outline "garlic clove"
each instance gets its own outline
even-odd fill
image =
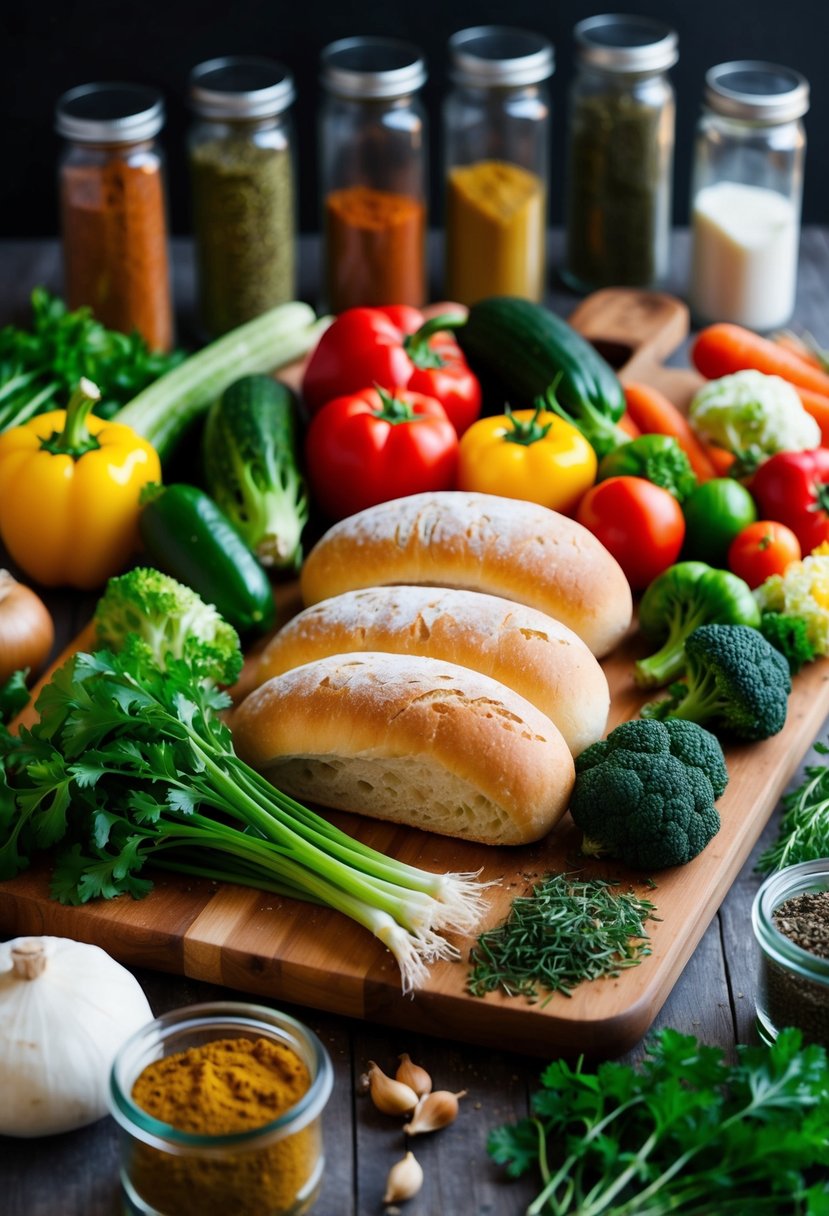
[[[410,1150],[405,1156],[391,1167],[387,1178],[386,1189],[383,1199],[383,1204],[389,1204],[403,1202],[411,1198],[419,1192],[423,1183],[423,1169]]]
[[[457,1118],[460,1099],[466,1096],[467,1090],[456,1093],[445,1091],[433,1091],[420,1098],[411,1119],[403,1128],[404,1133],[410,1136],[438,1130],[452,1123]]]
[[[386,1114],[395,1115],[407,1114],[414,1110],[418,1102],[418,1096],[410,1086],[386,1075],[375,1062],[369,1060],[369,1086],[371,1098],[378,1110]]]
[[[403,1053],[399,1058],[400,1062],[395,1075],[397,1080],[406,1084],[416,1093],[419,1098],[432,1091],[432,1078],[425,1069],[413,1063],[407,1053]]]

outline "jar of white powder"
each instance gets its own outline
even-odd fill
[[[703,111],[697,129],[691,199],[692,242],[690,304],[697,324],[726,320],[763,332],[785,325],[794,310],[796,288],[803,168],[806,140],[802,119],[809,106],[809,84],[797,71],[763,62],[737,61],[714,66],[707,72]]]

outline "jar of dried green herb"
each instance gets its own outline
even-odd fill
[[[190,104],[196,115],[189,142],[200,327],[213,338],[295,296],[296,286],[295,185],[290,107],[295,95],[292,76],[281,64],[257,57],[235,56],[207,61],[193,68],[190,78]]]
[[[793,1026],[801,1030],[805,1040],[829,1048],[829,859],[819,859],[787,867],[770,875],[757,893],[752,912],[754,932],[761,949],[761,970],[757,1001],[758,1030],[765,1042],[773,1042],[782,1026]]]
[[[657,287],[667,274],[671,213],[671,188],[675,118],[674,92],[667,71],[678,60],[677,34],[662,23],[643,17],[612,14],[592,17],[578,23],[574,29],[578,67],[569,97],[566,197],[566,251],[563,278],[581,292],[609,286]]]

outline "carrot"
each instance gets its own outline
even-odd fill
[[[805,410],[819,423],[821,434],[821,445],[829,448],[829,395],[824,395],[801,387],[795,386]]]
[[[760,336],[745,328],[729,323],[718,323],[701,330],[691,350],[692,362],[707,379],[716,379],[741,370],[754,369],[766,374],[778,375],[796,386],[829,397],[829,374],[819,368],[812,367],[805,359],[771,340]]]
[[[700,480],[708,480],[716,475],[716,471],[702,443],[696,435],[683,412],[661,392],[647,385],[632,382],[624,385],[627,412],[642,434],[657,433],[674,437],[685,452],[694,471]]]
[[[633,440],[641,435],[641,431],[631,418],[627,410],[618,421],[616,425],[623,431]]]
[[[796,335],[789,331],[782,331],[773,335],[775,344],[787,350],[803,360],[812,367],[825,370],[820,360],[808,344]]]
[[[723,448],[712,445],[706,445],[706,452],[715,470],[715,477],[727,477],[732,476],[733,465],[736,459],[735,455]]]

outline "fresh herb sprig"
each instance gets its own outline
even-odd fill
[[[708,1216],[742,1216],[747,1211],[775,1216],[824,1216],[829,1209],[829,1189],[824,1181],[829,1160],[829,1064],[823,1047],[803,1047],[800,1031],[785,1028],[771,1047],[738,1047],[736,1064],[728,1065],[720,1048],[701,1045],[696,1039],[667,1028],[654,1037],[641,1070],[620,1062],[604,1063],[594,1072],[560,1061],[550,1064],[541,1077],[542,1088],[532,1096],[533,1117],[494,1129],[489,1136],[488,1151],[515,1178],[535,1166],[541,1171],[543,1187],[526,1211],[527,1216]]]
[[[578,879],[565,873],[552,875],[533,887],[532,894],[514,899],[507,919],[502,924],[480,935],[470,954],[469,992],[478,997],[499,988],[509,996],[523,995],[533,1004],[540,1000],[542,991],[547,992],[542,1008],[556,991],[568,995],[580,982],[618,974],[620,970],[636,965],[650,952],[644,921],[657,918],[654,903],[616,889],[618,884],[600,879]]]
[[[108,418],[147,386],[184,359],[184,352],[163,353],[151,351],[138,333],[126,335],[108,329],[94,318],[89,308],[69,310],[63,301],[38,286],[32,293],[32,322],[30,330],[10,325],[0,328],[0,432],[49,409],[63,408],[82,377],[90,379],[101,391],[101,399],[94,409],[97,414]]]
[[[801,862],[829,857],[829,763],[807,765],[803,783],[783,796],[783,809],[776,842],[760,856],[756,868],[765,874]],[[814,749],[818,754],[829,755],[829,747],[821,742],[815,742]]]

